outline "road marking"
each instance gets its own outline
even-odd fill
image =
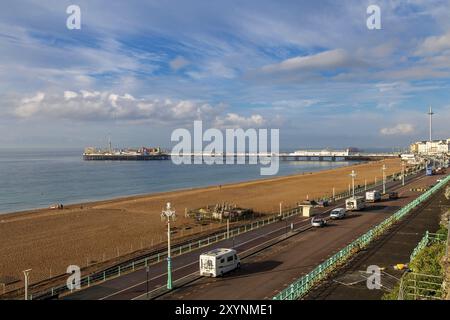
[[[269,239],[269,240],[250,248],[240,253],[241,254],[242,254],[255,248],[259,246],[265,245],[265,244],[274,240],[275,239]],[[179,281],[187,277],[191,276],[195,274],[199,274],[197,270],[196,272],[189,274],[181,278],[177,279],[177,281]],[[143,296],[147,295],[147,292],[136,297],[131,299],[131,300],[135,300]],[[163,286],[159,287],[159,288],[148,293],[148,294],[165,287]],[[242,258],[242,260],[248,257],[249,256]],[[278,237],[282,237],[284,235],[282,235]],[[199,280],[197,279],[196,279],[192,281]],[[310,229],[308,228],[309,229],[304,229],[306,230]],[[213,279],[216,280],[217,282],[217,279]],[[196,261],[195,263],[197,263]]]
[[[99,300],[103,300],[111,297],[121,293],[138,286],[143,284],[147,282],[146,280],[128,287],[115,292],[101,298],[99,298]],[[235,246],[235,247],[239,247],[260,238],[265,237],[271,234],[285,229],[286,227],[285,228],[284,226],[280,228],[272,231],[268,233],[261,235],[257,237],[241,243]],[[187,267],[198,263],[198,261],[194,261],[194,262],[187,264],[172,271],[173,273]],[[159,275],[148,280],[151,281],[157,279],[163,276],[167,275],[167,272],[164,273]],[[300,220],[302,221],[294,222],[294,226],[301,223],[301,222],[305,222],[305,220]],[[259,244],[242,252],[242,253],[261,245],[262,244]],[[267,241],[262,243],[263,244],[267,243]],[[268,240],[272,242],[273,239]],[[191,275],[194,274],[193,272]],[[226,239],[229,240],[231,239]],[[135,271],[138,272],[140,271]],[[157,287],[160,288],[162,287]]]

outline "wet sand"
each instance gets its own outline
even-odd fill
[[[68,265],[73,264],[82,266],[110,259],[140,249],[156,245],[165,238],[166,225],[160,219],[161,210],[169,200],[177,211],[177,219],[174,223],[175,227],[195,226],[192,219],[184,217],[185,208],[192,209],[223,202],[234,203],[241,207],[251,208],[255,211],[267,214],[277,212],[281,201],[284,208],[294,207],[297,202],[304,200],[308,195],[310,199],[331,195],[334,186],[336,193],[348,190],[351,179],[349,175],[352,169],[358,173],[354,184],[363,186],[366,178],[369,185],[377,178],[379,182],[382,178],[381,166],[386,163],[388,175],[401,171],[401,159],[389,159],[316,172],[234,184],[184,190],[123,198],[68,206],[61,210],[42,209],[17,213],[0,215],[0,278],[7,276],[22,279],[22,270],[32,268],[31,283],[64,273]],[[194,232],[200,232],[200,225],[187,231],[177,232],[178,237],[189,235]],[[211,228],[221,227],[219,223],[211,226]]]

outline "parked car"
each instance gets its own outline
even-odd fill
[[[307,205],[316,206],[319,204],[314,200],[303,200],[302,203],[303,205]]]
[[[313,217],[311,220],[311,225],[314,227],[324,227],[327,223],[327,222],[324,218],[318,217]]]
[[[330,213],[330,218],[333,219],[343,219],[346,215],[346,209],[344,208],[334,208]]]
[[[317,205],[317,206],[321,207],[325,207],[329,206],[329,201],[327,200],[322,200],[318,202]]]
[[[389,195],[389,199],[398,199],[398,197],[399,197],[397,192],[390,192]]]

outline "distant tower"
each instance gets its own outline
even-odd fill
[[[429,116],[429,140],[431,143],[432,139],[432,117],[434,113],[432,111],[432,107],[430,106],[428,114]]]
[[[111,137],[109,134],[109,152],[112,153],[112,146]]]

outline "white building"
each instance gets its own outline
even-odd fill
[[[411,144],[410,149],[411,152],[417,154],[450,154],[450,139],[445,140],[422,141],[421,141]]]

